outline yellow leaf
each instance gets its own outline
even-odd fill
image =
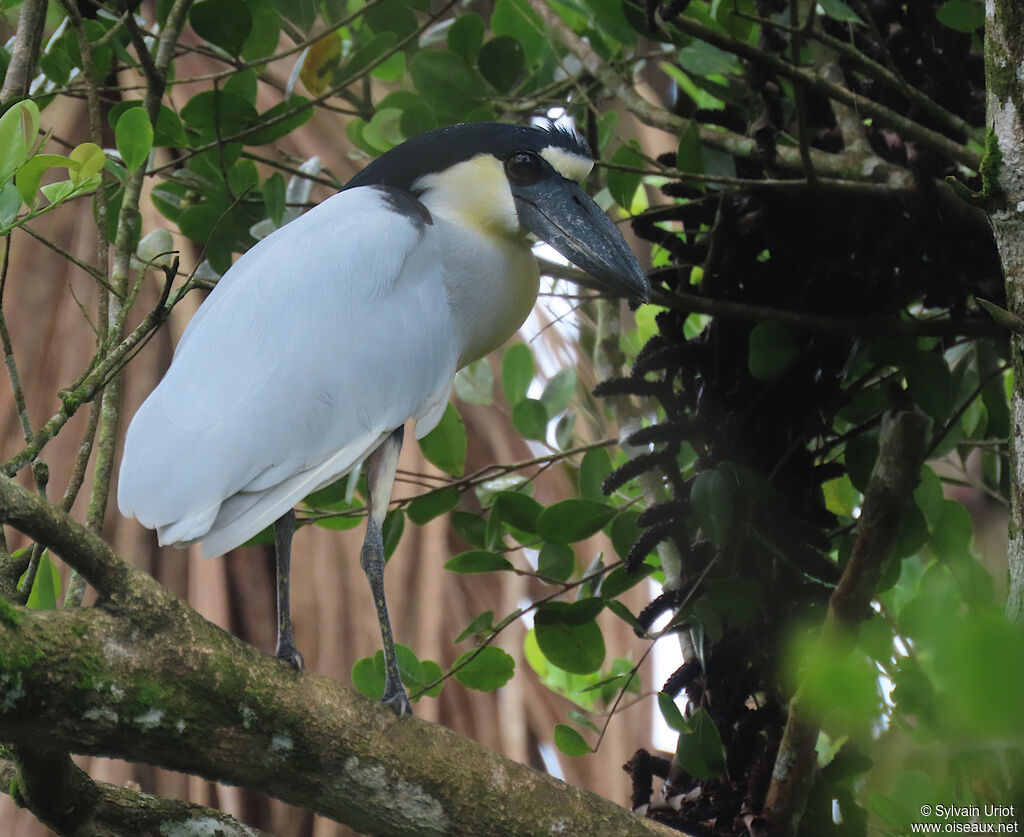
[[[300,78],[307,90],[314,96],[319,96],[325,91],[331,82],[334,70],[339,64],[342,52],[342,44],[341,39],[337,32],[332,32],[312,44],[307,51],[300,73]]]
[[[72,180],[77,183],[87,180],[100,171],[105,163],[105,156],[103,150],[94,143],[86,142],[75,147],[70,154],[70,159],[80,164],[76,171],[69,168],[69,174]]]

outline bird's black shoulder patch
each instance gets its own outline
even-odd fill
[[[425,225],[433,225],[433,220],[431,214],[425,205],[410,193],[400,188],[381,184],[373,187],[381,194],[384,204],[392,211],[409,219],[416,230],[421,232]]]

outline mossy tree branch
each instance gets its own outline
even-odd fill
[[[494,754],[447,729],[412,718],[398,719],[387,709],[323,676],[298,672],[209,623],[147,575],[127,565],[97,535],[5,477],[0,477],[0,518],[50,548],[83,575],[101,594],[97,607],[43,612],[5,605],[0,616],[0,739],[17,747],[54,748],[139,761],[248,787],[373,833],[383,835],[480,834],[644,835],[679,834],[594,795]]]

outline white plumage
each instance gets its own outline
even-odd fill
[[[412,712],[401,678],[385,599],[383,527],[407,420],[415,419],[420,438],[441,419],[456,370],[507,341],[525,320],[538,294],[538,268],[527,239],[527,230],[547,242],[611,291],[639,301],[649,299],[651,285],[617,227],[574,181],[593,166],[586,142],[572,131],[474,122],[424,133],[389,151],[349,181],[348,188],[258,243],[225,274],[187,328],[165,377],[135,415],[127,433],[118,489],[120,511],[157,530],[160,544],[186,545],[201,540],[205,556],[227,552],[273,522],[277,576],[277,657],[299,669],[304,664],[292,632],[288,594],[295,504],[309,493],[337,479],[367,459],[367,526],[360,561],[369,581],[380,624],[386,676],[382,701],[400,715]]]
[[[443,190],[421,196],[429,217],[411,213],[388,188],[369,186],[341,192],[255,245],[226,273],[185,330],[167,374],[136,414],[127,433],[117,499],[121,512],[158,531],[160,543],[182,545],[202,540],[204,556],[217,555],[237,546],[280,517],[306,495],[353,469],[393,430],[412,418],[420,438],[441,420],[456,369],[504,340],[522,323],[536,295],[536,267],[524,241],[466,235],[462,223],[445,212]]]

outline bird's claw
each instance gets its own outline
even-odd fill
[[[304,660],[301,654],[293,644],[286,644],[284,645],[279,645],[276,652],[276,657],[286,662],[297,671],[304,670]]]
[[[387,691],[381,701],[382,704],[388,706],[399,718],[413,715],[412,707],[404,689],[400,685],[397,690],[392,689]]]

